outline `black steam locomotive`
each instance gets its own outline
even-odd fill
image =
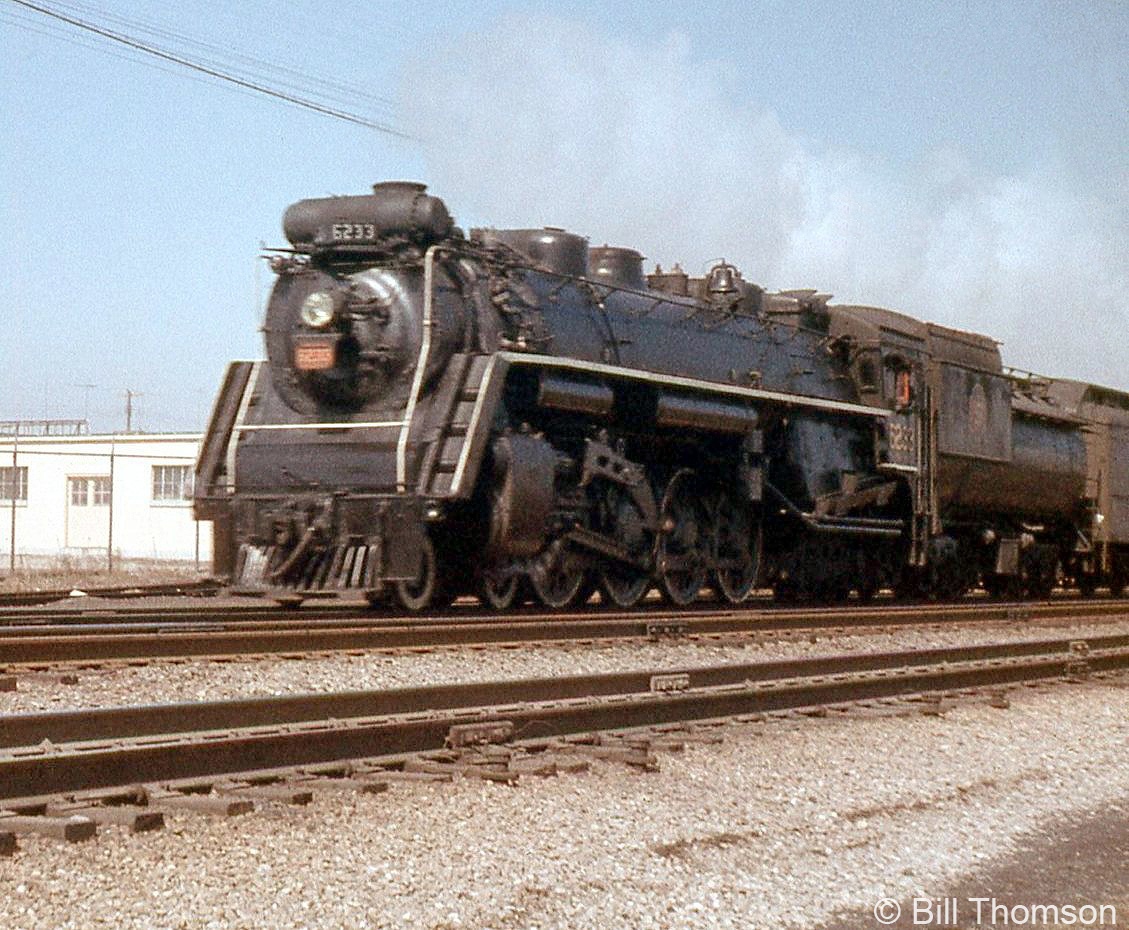
[[[420,611],[471,591],[499,610],[527,591],[550,608],[582,603],[598,589],[606,602],[630,607],[655,586],[673,604],[686,605],[707,587],[734,604],[766,584],[781,598],[866,599],[885,586],[901,594],[952,598],[980,583],[999,596],[1044,596],[1063,578],[1089,590],[1102,583],[1119,592],[1129,576],[1129,396],[1089,385],[1050,381],[1005,370],[995,341],[871,307],[837,306],[815,291],[764,292],[723,261],[697,279],[678,270],[645,276],[639,252],[600,246],[558,228],[458,230],[441,201],[415,183],[378,183],[370,195],[303,200],[287,209],[283,227],[292,247],[271,259],[277,277],[265,319],[266,362],[234,362],[227,371],[196,466],[196,517],[214,521],[216,570],[236,587],[291,601],[346,592]]]

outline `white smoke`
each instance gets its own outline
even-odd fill
[[[667,267],[679,260],[692,274],[722,255],[767,288],[812,287],[835,293],[837,301],[877,304],[1001,339],[1008,364],[1129,388],[1127,312],[1129,235],[1124,210],[1088,201],[1046,173],[993,177],[978,175],[958,151],[946,151],[900,173],[787,130],[770,110],[735,105],[727,76],[732,64],[698,59],[678,34],[653,46],[610,38],[579,24],[549,17],[513,16],[433,50],[406,73],[401,105],[412,132],[427,140],[427,180],[465,225],[524,226],[559,225],[589,236],[594,244],[630,245]]]

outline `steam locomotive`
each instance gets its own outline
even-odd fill
[[[644,275],[642,255],[630,248],[596,247],[564,229],[458,229],[443,202],[412,182],[385,182],[366,195],[302,200],[288,208],[282,225],[291,246],[271,258],[277,276],[265,318],[266,360],[229,365],[196,463],[196,518],[214,521],[216,570],[239,590],[260,592],[285,602],[346,593],[419,611],[472,592],[497,610],[528,594],[554,609],[586,601],[598,588],[604,602],[630,607],[655,587],[674,605],[687,605],[707,589],[736,604],[758,586],[771,586],[780,599],[865,600],[886,586],[901,595],[953,598],[979,584],[996,596],[1044,597],[1060,582],[1121,592],[1129,575],[1129,394],[1006,370],[994,341],[873,307],[836,305],[817,291],[765,292],[724,261],[697,279],[678,269]]]

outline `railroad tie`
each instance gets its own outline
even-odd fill
[[[94,821],[84,816],[54,816],[24,815],[6,811],[0,811],[0,831],[13,834],[36,834],[72,842],[80,842],[94,837],[98,827]]]
[[[568,754],[552,755],[553,763],[558,773],[569,774],[577,774],[587,772],[591,769],[591,762],[587,759]]]
[[[161,829],[164,825],[164,814],[160,811],[134,805],[97,805],[61,801],[47,803],[46,815],[62,818],[76,816],[84,817],[100,825],[126,826],[132,833],[138,833]]]
[[[168,790],[157,786],[148,786],[145,790],[148,806],[165,810],[182,811],[215,816],[238,816],[254,811],[254,802],[246,798],[200,793],[188,793]]]
[[[626,734],[620,735],[598,734],[598,741],[600,745],[636,750],[645,753],[653,753],[657,750],[666,751],[675,753],[685,751],[686,741],[667,734],[644,734]]]
[[[362,770],[357,774],[366,774],[371,775],[378,780],[388,783],[443,783],[452,781],[452,774],[443,772],[430,772],[384,769],[375,768],[370,770]]]
[[[955,702],[950,698],[938,693],[929,693],[922,696],[919,707],[921,714],[928,716],[942,716],[955,705]]]
[[[12,832],[0,832],[0,856],[13,856],[17,849],[16,835]]]
[[[646,771],[657,771],[659,767],[657,757],[649,751],[620,746],[596,745],[584,743],[558,742],[551,746],[553,753],[573,753],[588,756],[606,761],[617,762]]]
[[[404,764],[404,772],[420,772],[430,774],[447,774],[451,776],[457,775],[513,785],[518,781],[519,774],[507,768],[501,768],[486,764],[466,762],[441,762],[428,759],[409,759]]]
[[[560,769],[556,760],[546,754],[512,759],[509,763],[509,770],[520,776],[534,776],[547,777],[557,775]]]
[[[388,783],[380,778],[372,778],[351,776],[345,777],[322,777],[315,776],[302,778],[294,782],[295,787],[306,787],[319,791],[354,792],[365,794],[373,794],[382,793],[388,790]]]
[[[213,790],[220,795],[246,799],[277,802],[290,805],[307,805],[313,800],[313,791],[304,784],[278,783],[259,784],[244,782],[223,782],[215,785]]]

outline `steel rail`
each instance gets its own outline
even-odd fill
[[[847,617],[878,612],[901,614],[940,610],[944,612],[1058,610],[1070,611],[1088,605],[1099,611],[1129,611],[1129,599],[1059,597],[1046,601],[998,601],[974,596],[950,603],[896,601],[880,597],[869,603],[785,605],[774,602],[770,596],[754,596],[739,605],[703,599],[685,608],[669,608],[658,596],[630,609],[613,608],[597,602],[567,613],[534,606],[516,608],[501,615],[467,598],[442,611],[428,614],[411,614],[388,607],[372,607],[357,601],[324,601],[297,608],[262,603],[226,604],[181,604],[154,606],[108,606],[76,599],[82,606],[61,607],[0,608],[0,635],[20,626],[72,625],[78,627],[99,624],[123,626],[133,623],[166,623],[171,617],[204,623],[268,620],[279,624],[345,617],[394,624],[444,623],[475,619],[521,620],[619,615],[640,617],[667,613],[691,616],[759,610],[777,616],[835,614]]]
[[[0,668],[122,661],[388,649],[433,648],[498,644],[620,639],[664,635],[740,635],[796,632],[843,631],[959,623],[990,624],[1129,617],[1129,603],[1087,601],[1068,604],[945,606],[922,608],[879,608],[818,611],[720,609],[592,612],[582,615],[537,614],[496,619],[439,618],[420,620],[332,615],[298,619],[286,614],[277,620],[205,620],[190,624],[179,614],[165,622],[49,627],[12,627],[0,629]]]
[[[19,625],[72,624],[77,626],[100,623],[115,624],[166,622],[171,615],[208,623],[241,620],[302,621],[347,615],[390,623],[435,623],[463,620],[468,617],[489,617],[516,621],[535,617],[554,618],[600,614],[631,614],[638,617],[653,612],[676,612],[692,614],[759,610],[781,615],[838,612],[843,615],[880,612],[905,613],[943,609],[950,611],[989,609],[1069,609],[1069,605],[1101,605],[1101,609],[1123,609],[1129,614],[1129,598],[1088,598],[1060,595],[1037,603],[1020,600],[995,600],[974,596],[946,604],[931,602],[903,602],[880,596],[868,604],[778,604],[768,595],[754,595],[741,604],[730,604],[716,600],[702,600],[684,608],[670,608],[657,595],[636,607],[626,608],[610,607],[598,602],[565,613],[538,606],[517,607],[502,615],[468,597],[435,614],[409,614],[391,607],[375,607],[353,600],[320,599],[302,608],[257,602],[238,604],[188,604],[128,606],[109,606],[70,597],[72,606],[0,607],[0,632]]]
[[[1064,676],[1084,662],[1087,672],[1129,668],[1129,635],[915,651],[862,654],[763,663],[355,692],[0,716],[0,802],[32,796],[356,759],[387,757],[442,748],[452,725],[473,722],[509,720],[519,740],[529,741],[582,732],[650,726],[833,703],[1003,685]]]
[[[217,582],[209,580],[192,580],[192,581],[142,585],[123,585],[104,587],[83,588],[85,595],[93,597],[120,598],[131,598],[155,596],[199,595],[210,596],[218,592],[220,586]],[[41,591],[26,591],[0,592],[0,607],[22,607],[45,604],[68,599],[75,588]]]

